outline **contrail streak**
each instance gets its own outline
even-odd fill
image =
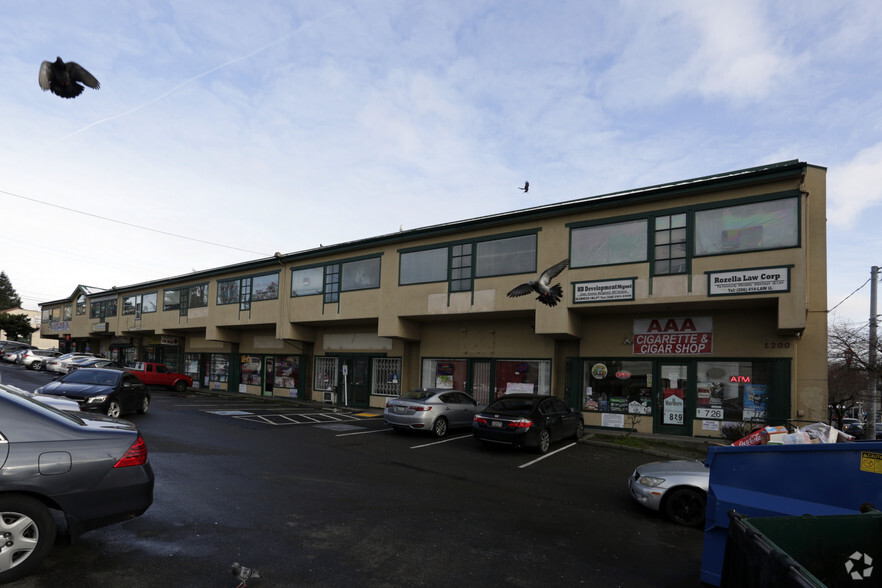
[[[237,57],[181,82],[165,92],[141,104],[121,113],[104,118],[91,123],[73,132],[61,137],[34,150],[31,153],[39,150],[46,146],[53,145],[66,140],[98,125],[130,115],[167,97],[186,85],[229,66],[248,59],[270,48],[283,42],[306,29],[322,21],[334,16],[342,10],[338,9],[313,21],[303,24],[296,29],[244,55]]]

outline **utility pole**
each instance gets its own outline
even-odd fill
[[[871,271],[869,334],[868,367],[868,397],[870,408],[864,434],[864,439],[875,439],[875,424],[877,420],[877,414],[880,410],[877,394],[877,368],[876,364],[877,358],[877,287],[879,270],[879,266],[872,266]]]

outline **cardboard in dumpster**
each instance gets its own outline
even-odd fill
[[[761,430],[761,445],[778,444],[783,444],[783,437],[789,433],[787,427],[781,426],[767,426]]]

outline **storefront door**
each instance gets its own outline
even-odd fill
[[[371,358],[367,356],[351,355],[353,356],[339,356],[339,366],[337,394],[337,402],[346,406],[361,408],[367,408],[369,404],[371,383],[370,372]]]
[[[491,398],[493,366],[492,360],[471,360],[470,367],[469,390],[467,390],[478,403],[485,405],[491,403],[494,398]]]
[[[689,376],[690,366],[686,363],[669,363],[659,362],[654,392],[656,408],[654,422],[654,432],[658,433],[682,435],[691,435],[691,422],[689,402],[692,383]]]
[[[264,356],[264,376],[263,381],[264,383],[262,393],[263,396],[272,396],[273,394],[275,371],[275,358],[272,356]]]

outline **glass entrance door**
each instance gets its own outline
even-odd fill
[[[493,363],[491,360],[472,360],[470,363],[471,374],[468,391],[479,404],[487,405],[494,400],[491,396],[492,385]]]
[[[689,416],[688,400],[691,383],[689,375],[690,370],[688,364],[668,363],[660,363],[656,386],[654,391],[656,408],[654,423],[654,432],[659,433],[683,435],[691,435],[691,424],[692,420]]]

